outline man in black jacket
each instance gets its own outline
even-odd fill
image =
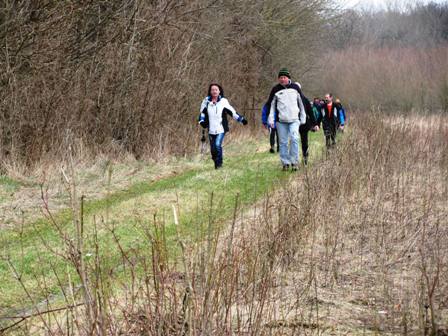
[[[336,131],[338,119],[338,109],[337,105],[333,101],[333,96],[330,92],[325,95],[325,103],[321,107],[322,122],[322,126],[324,133],[326,141],[326,147],[329,148],[334,147],[336,143]]]
[[[299,159],[299,150],[298,146],[299,138],[299,125],[306,123],[306,118],[305,109],[303,105],[301,91],[297,84],[291,81],[289,69],[283,68],[279,70],[278,79],[278,84],[272,88],[267,104],[270,108],[268,116],[268,123],[271,128],[276,128],[278,132],[280,160],[284,171],[288,171],[290,166],[292,171],[296,171]]]

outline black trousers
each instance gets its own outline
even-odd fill
[[[299,130],[300,137],[301,141],[301,146],[303,158],[306,159],[308,156],[308,132],[309,132],[308,128],[304,128],[300,127]]]
[[[269,127],[270,141],[270,146],[273,150],[275,146],[275,141],[277,138],[277,144],[276,149],[277,147],[277,153],[279,150],[279,143],[277,129],[273,129]]]
[[[327,126],[329,127],[324,128],[324,133],[326,141],[326,147],[328,148],[334,146],[336,143],[336,126],[335,124],[331,124]]]

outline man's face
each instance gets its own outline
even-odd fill
[[[324,98],[326,103],[328,103],[332,102],[332,97],[331,96],[327,94]]]
[[[284,86],[288,85],[289,83],[289,78],[287,76],[281,75],[283,76],[279,76],[278,79],[279,83]]]

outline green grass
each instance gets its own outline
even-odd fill
[[[172,208],[173,203],[179,211],[179,230],[183,239],[188,242],[195,241],[202,238],[211,213],[215,230],[222,228],[222,224],[233,215],[236,195],[238,194],[240,210],[246,209],[266,195],[270,191],[286,183],[293,174],[282,172],[280,168],[278,154],[270,154],[265,150],[258,152],[259,142],[249,142],[241,149],[239,144],[232,144],[224,147],[225,157],[223,170],[213,170],[211,159],[207,159],[202,168],[188,170],[156,182],[139,181],[126,190],[112,193],[102,199],[94,200],[86,200],[84,207],[86,239],[86,251],[93,251],[93,229],[96,223],[104,268],[113,269],[120,261],[120,256],[110,231],[113,226],[121,245],[127,250],[138,251],[139,255],[149,254],[149,244],[143,232],[146,227],[154,228],[154,217],[164,224],[169,253],[174,256],[179,253],[178,248],[174,241],[175,229]],[[0,231],[0,252],[3,257],[0,261],[0,276],[1,296],[0,313],[31,305],[19,283],[15,280],[7,263],[6,258],[18,269],[26,286],[39,301],[44,295],[37,289],[45,274],[46,286],[51,293],[58,294],[59,288],[52,269],[56,270],[63,282],[67,284],[67,265],[65,260],[54,256],[44,245],[62,251],[63,245],[52,225],[45,219],[41,219],[22,229]],[[64,210],[54,215],[55,221],[61,225],[68,236],[74,237],[71,210]],[[322,146],[323,134],[310,133],[311,152],[317,153]],[[210,202],[213,193],[212,213],[210,212]],[[73,270],[69,268],[69,273],[76,279]]]
[[[22,183],[11,178],[7,176],[1,175],[0,176],[0,185],[1,187],[9,190],[10,191],[14,191],[18,189],[19,187],[23,185]]]
[[[24,184],[7,176],[1,175],[0,176],[0,203],[8,201],[11,197],[17,190],[24,185]]]

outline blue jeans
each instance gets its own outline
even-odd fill
[[[278,135],[279,142],[280,146],[280,158],[282,165],[298,164],[299,158],[299,145],[298,147],[299,139],[299,121],[295,121],[290,123],[282,122],[277,122],[276,124]],[[290,140],[289,149],[288,147],[288,143]]]
[[[223,162],[223,152],[222,145],[225,133],[219,133],[221,134],[212,135],[214,134],[209,134],[209,138],[211,150],[211,155],[213,160],[215,164],[215,169],[217,169],[221,167]]]

